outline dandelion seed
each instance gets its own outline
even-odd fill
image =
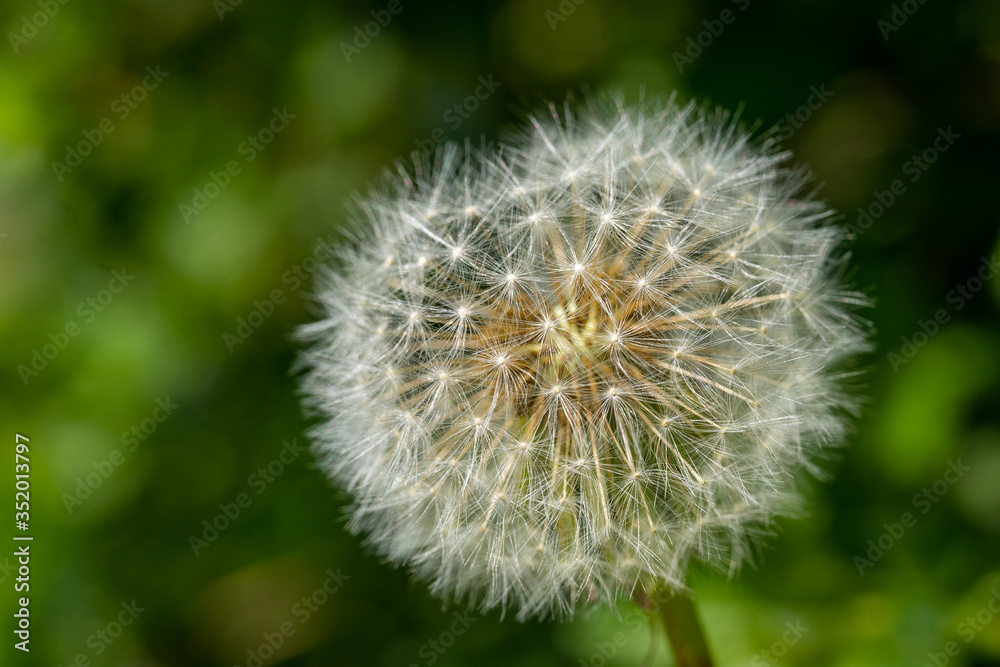
[[[410,178],[392,177],[362,205],[361,237],[319,291],[326,321],[303,332],[314,344],[306,359],[311,369],[304,387],[322,420],[312,433],[320,464],[354,499],[348,524],[389,560],[406,565],[441,597],[472,600],[483,608],[515,608],[519,618],[571,613],[579,600],[607,600],[641,591],[681,588],[692,559],[732,571],[747,559],[774,517],[788,509],[801,471],[812,471],[823,450],[841,441],[851,404],[838,368],[866,346],[866,329],[852,313],[864,296],[841,289],[837,248],[843,236],[822,204],[800,196],[805,177],[781,164],[784,157],[756,146],[730,117],[670,103],[637,107],[601,102],[534,123],[500,152],[481,153],[448,146]]]

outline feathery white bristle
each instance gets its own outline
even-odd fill
[[[731,117],[669,102],[632,108],[613,101],[559,112],[553,107],[501,151],[479,152],[448,146],[414,176],[396,175],[360,203],[364,231],[320,292],[327,320],[302,332],[312,342],[306,390],[324,420],[313,433],[323,467],[354,496],[350,524],[391,561],[406,564],[442,597],[471,599],[483,608],[514,606],[519,618],[571,613],[576,602],[682,585],[690,558],[734,570],[794,495],[794,479],[824,448],[841,440],[851,399],[839,384],[836,367],[866,346],[865,331],[851,310],[863,297],[840,288],[836,249],[843,236],[821,203],[796,198],[804,177],[780,165],[787,156],[755,147]]]

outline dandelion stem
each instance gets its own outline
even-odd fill
[[[712,661],[701,624],[691,598],[681,593],[661,597],[658,601],[658,611],[664,625],[678,667],[712,667]]]

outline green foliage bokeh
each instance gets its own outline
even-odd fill
[[[165,1],[13,1],[0,6],[0,387],[0,417],[12,452],[15,432],[30,436],[32,451],[32,653],[15,652],[7,632],[0,664],[70,665],[82,654],[95,666],[246,665],[274,633],[293,628],[265,665],[638,665],[649,646],[649,630],[627,605],[558,622],[521,624],[442,605],[401,571],[379,562],[342,525],[344,498],[313,465],[296,392],[294,328],[314,317],[309,299],[315,260],[349,235],[343,203],[398,159],[441,140],[494,139],[542,100],[618,88],[631,98],[672,94],[741,109],[747,124],[772,128],[813,172],[823,197],[859,230],[851,244],[854,283],[874,296],[878,349],[863,361],[868,402],[847,447],[823,464],[831,479],[807,482],[807,513],[783,522],[756,564],[734,578],[696,570],[691,579],[719,665],[921,666],[953,641],[959,651],[949,665],[1000,665],[1000,618],[981,621],[1000,580],[1000,281],[971,282],[996,257],[1000,216],[1000,7],[991,0],[868,3],[861,0],[725,1],[508,0],[504,3]],[[109,644],[95,638],[133,600],[144,611]],[[14,608],[11,557],[0,556],[5,618]],[[950,129],[959,137],[927,161],[913,162]],[[287,122],[266,146],[259,137],[277,113]],[[204,526],[233,509],[217,539]],[[51,12],[29,39],[25,21]],[[969,471],[941,486],[958,460]],[[915,519],[897,538],[904,512]]]

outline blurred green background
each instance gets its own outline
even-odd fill
[[[6,630],[0,664],[132,666],[305,665],[639,665],[650,635],[627,605],[558,622],[520,624],[493,614],[459,619],[401,571],[379,562],[342,528],[343,497],[312,467],[296,392],[294,327],[312,318],[308,300],[315,260],[343,239],[343,202],[397,159],[442,139],[493,138],[547,96],[620,88],[629,97],[679,95],[743,109],[746,122],[774,131],[813,171],[824,197],[855,227],[853,280],[877,300],[878,349],[863,361],[869,402],[849,445],[825,465],[833,481],[808,483],[808,516],[782,521],[769,550],[734,580],[696,569],[691,578],[719,665],[1000,666],[1000,619],[988,606],[1000,585],[1000,281],[974,279],[996,258],[1000,212],[1000,5],[994,0],[695,1],[315,2],[13,0],[0,6],[0,343],[2,436],[12,452],[17,431],[32,438],[32,653],[21,654]],[[13,628],[13,548],[0,551],[5,627]],[[5,480],[13,474],[13,454],[4,456]],[[662,643],[655,664],[669,664]]]

